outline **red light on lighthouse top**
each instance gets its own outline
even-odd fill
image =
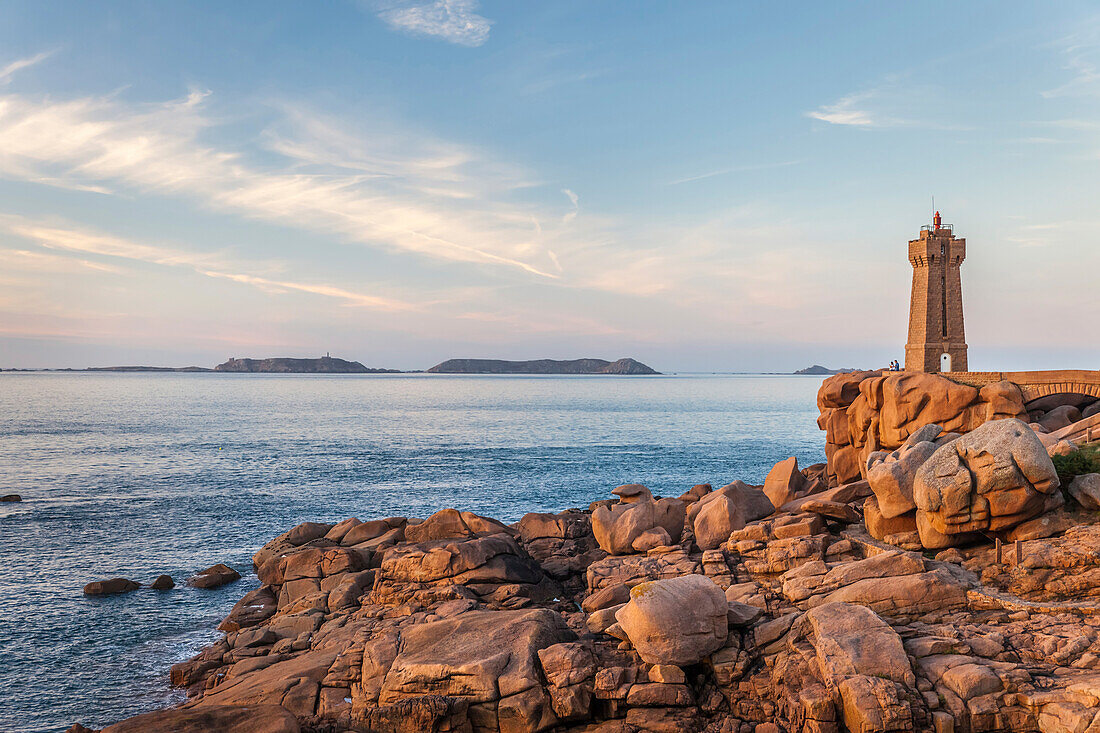
[[[941,217],[940,212],[936,211],[934,214],[933,224],[935,229],[941,229]]]

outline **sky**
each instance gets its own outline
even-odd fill
[[[1100,324],[1100,10],[1089,2],[746,2],[377,0],[190,2],[9,0],[0,7],[0,367],[76,367],[133,364],[212,366],[230,357],[338,355],[374,367],[422,369],[448,358],[636,358],[662,371],[788,371],[812,364],[872,368],[904,355],[911,273],[906,246],[937,207],[967,242],[963,290],[970,369],[1098,368]]]

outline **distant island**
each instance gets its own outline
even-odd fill
[[[269,358],[265,359],[231,358],[213,369],[217,372],[254,373],[310,373],[333,374],[357,374],[400,373],[400,370],[392,369],[369,368],[358,362],[327,356],[314,359],[302,358]]]
[[[234,357],[212,368],[195,366],[171,367],[137,365],[52,369],[0,369],[2,371],[114,372],[153,373],[271,373],[294,374],[395,374],[424,372],[382,368],[370,368],[361,363],[327,355],[319,358],[292,358],[282,357],[258,359]],[[428,369],[427,373],[446,374],[466,374],[627,375],[660,375],[654,369],[632,358],[623,358],[612,362],[600,359],[587,358],[572,360],[557,360],[545,359],[521,361],[486,359],[450,359]]]
[[[809,367],[793,372],[794,375],[819,375],[824,376],[854,372],[858,370],[852,368],[830,369],[816,364]]]
[[[125,372],[210,372],[215,370],[209,368],[196,366],[180,367],[135,366],[134,366],[111,366],[107,367],[89,367],[81,371]],[[68,371],[79,371],[81,370],[65,370]]]
[[[620,375],[656,375],[661,374],[648,366],[631,358],[624,358],[611,362],[600,359],[557,360],[545,359],[522,361],[515,361],[488,359],[449,359],[427,370],[430,373],[453,374],[597,374]]]

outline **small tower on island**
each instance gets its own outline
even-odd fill
[[[961,287],[960,266],[966,255],[966,240],[955,238],[952,225],[942,225],[940,213],[936,210],[932,225],[922,226],[919,238],[909,242],[909,260],[913,267],[913,273],[908,341],[905,350],[905,370],[921,372],[967,372],[967,345],[965,341]]]

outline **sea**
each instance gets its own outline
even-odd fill
[[[452,506],[512,523],[528,512],[554,512],[606,498],[616,485],[638,482],[660,495],[677,496],[696,483],[723,485],[738,478],[759,485],[775,462],[794,454],[803,466],[824,460],[824,436],[816,426],[818,377],[753,375],[572,376],[330,375],[0,372],[0,494],[20,493],[24,501],[0,505],[0,731],[62,732],[76,721],[95,728],[185,699],[168,684],[169,668],[219,637],[215,627],[240,597],[257,585],[250,558],[267,540],[303,521],[335,522],[348,517],[425,516]],[[172,575],[178,587],[163,593],[146,588],[121,596],[90,598],[81,593],[88,581],[122,576],[147,584],[163,572]],[[241,571],[243,579],[216,590],[193,589],[183,583],[195,572],[221,561]]]

